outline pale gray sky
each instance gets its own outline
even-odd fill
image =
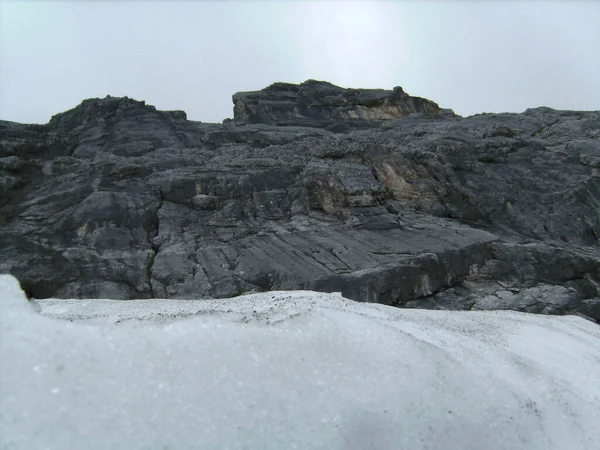
[[[183,109],[190,119],[216,123],[232,115],[231,95],[237,91],[260,89],[276,81],[301,82],[310,78],[324,80],[346,87],[390,88],[399,84],[410,94],[426,97],[463,115],[485,112],[519,111],[540,105],[563,109],[600,110],[600,0],[528,1],[393,1],[288,1],[99,1],[41,2],[0,0],[0,119],[40,123],[90,97],[127,96],[155,105],[158,109]]]

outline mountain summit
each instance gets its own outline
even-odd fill
[[[104,298],[182,298],[229,297],[251,292],[304,289],[341,293],[347,298],[402,307],[444,309],[508,309],[549,314],[579,313],[600,321],[600,112],[559,111],[538,107],[519,114],[483,114],[463,119],[427,100],[409,96],[401,90],[343,89],[326,82],[308,81],[299,85],[278,82],[260,91],[234,94],[234,119],[219,125],[188,121],[182,111],[164,112],[137,100],[126,98],[91,99],[39,126],[0,121],[0,271],[14,274],[31,297]]]
[[[240,92],[233,95],[235,123],[254,124],[260,123],[279,126],[288,125],[328,127],[333,122],[363,123],[369,121],[377,121],[395,119],[418,114],[431,118],[454,117],[452,110],[443,110],[434,102],[418,97],[413,97],[405,93],[401,87],[396,87],[392,90],[374,89],[345,89],[324,81],[309,80],[301,84],[275,83],[260,91],[248,92]]]

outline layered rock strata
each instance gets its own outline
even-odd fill
[[[15,274],[31,297],[166,298],[228,297],[256,291],[291,289],[340,291],[349,298],[400,306],[445,309],[508,309],[553,314],[579,313],[600,321],[600,112],[562,111],[536,107],[519,114],[484,114],[462,118],[428,100],[408,96],[402,91],[343,89],[324,82],[309,81],[300,85],[277,83],[259,92],[234,94],[234,119],[216,125],[188,121],[183,111],[164,112],[130,98],[91,99],[39,126],[0,121],[0,271]]]

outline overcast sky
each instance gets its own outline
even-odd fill
[[[40,123],[90,97],[127,96],[155,105],[158,109],[183,109],[190,119],[216,123],[232,115],[231,95],[237,91],[261,89],[276,81],[301,82],[309,78],[329,81],[342,87],[391,88],[398,85],[411,95],[426,97],[463,115],[485,112],[519,111],[541,105],[561,109],[600,110],[600,1],[542,1],[400,1],[288,1],[124,1],[114,2],[94,1],[44,2],[0,0],[0,119]]]

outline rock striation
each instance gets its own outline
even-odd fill
[[[550,314],[580,314],[600,321],[600,113],[533,108],[522,113],[484,114],[462,118],[428,100],[410,97],[397,87],[393,91],[348,89],[310,80],[299,85],[277,83],[259,92],[234,94],[234,119],[217,125],[188,121],[183,111],[164,112],[130,98],[91,99],[39,126],[0,121],[0,272],[15,274],[29,295],[38,298],[179,298],[230,297],[250,292],[289,289],[335,290],[352,299],[413,308],[454,309],[505,309]]]
[[[239,124],[265,124],[281,126],[307,126],[347,131],[349,122],[355,127],[359,126],[368,127],[376,126],[378,121],[403,118],[409,115],[420,115],[430,117],[456,116],[452,111],[442,109],[434,102],[418,97],[413,97],[405,93],[401,87],[396,87],[392,90],[374,89],[345,89],[323,81],[309,80],[299,85],[278,82],[260,91],[237,93],[233,95],[234,111],[234,121]]]

